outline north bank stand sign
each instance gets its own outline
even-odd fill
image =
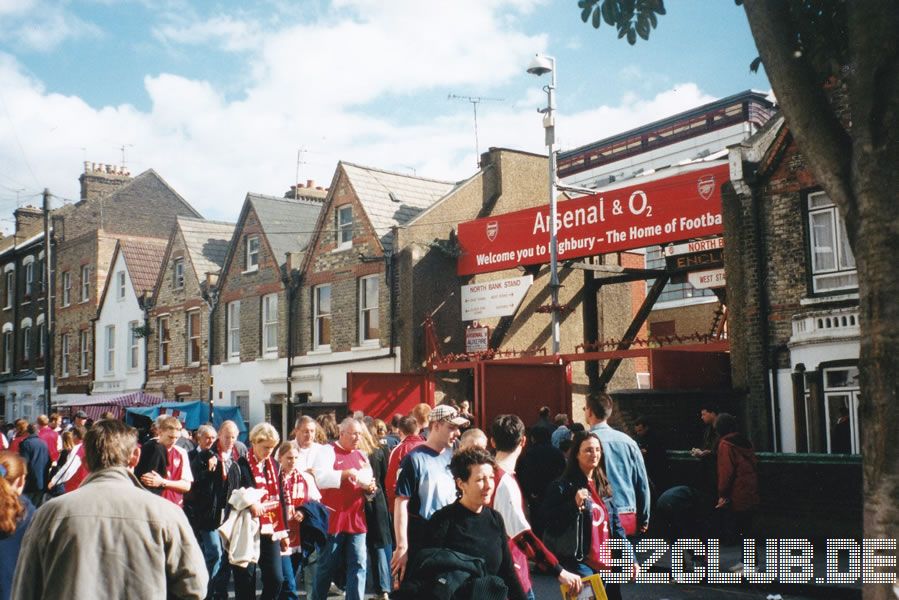
[[[604,189],[592,195],[559,202],[557,210],[558,259],[562,261],[620,251],[629,250],[722,233],[721,186],[729,179],[729,168],[726,161],[681,167],[678,173],[665,177],[650,176],[643,182],[622,187]],[[458,275],[469,275],[510,269],[518,266],[542,264],[550,261],[549,245],[550,235],[549,209],[548,205],[459,223],[458,240],[462,250],[457,266]]]

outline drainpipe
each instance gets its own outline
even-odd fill
[[[144,372],[143,381],[141,389],[145,393],[149,377],[149,337],[150,317],[149,312],[151,307],[150,305],[152,301],[147,297],[147,293],[145,291],[140,302],[143,310],[143,330],[148,334],[143,337],[144,344]]]
[[[208,390],[207,395],[209,406],[209,422],[213,422],[214,402],[214,391],[212,370],[214,359],[215,319],[215,311],[218,305],[219,295],[217,288],[213,285],[207,275],[207,287],[204,297],[207,307],[207,316],[208,320],[207,329],[207,356]]]
[[[296,352],[295,335],[295,305],[298,291],[302,278],[298,269],[293,269],[289,254],[287,265],[288,273],[283,281],[286,289],[287,303],[287,357],[286,380],[286,399],[282,411],[282,427],[285,438],[289,424],[288,409],[293,399],[292,380],[293,358]]]
[[[399,241],[398,236],[398,226],[392,227],[392,248],[389,252],[385,253],[385,267],[386,271],[385,278],[389,286],[390,299],[389,303],[390,325],[389,356],[395,357],[396,337],[396,317],[397,303],[396,299],[397,271],[396,264],[397,256],[396,249]],[[395,368],[398,373],[400,369],[396,369],[396,360],[394,357]]]

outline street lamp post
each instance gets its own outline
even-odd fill
[[[532,60],[527,69],[528,73],[539,76],[549,73],[551,77],[551,83],[543,88],[547,93],[547,107],[539,110],[543,115],[543,126],[545,130],[545,143],[548,149],[549,187],[550,249],[550,283],[551,305],[552,345],[553,355],[558,355],[560,351],[560,322],[559,291],[560,285],[558,275],[557,234],[556,166],[554,124],[554,98],[556,83],[556,66],[554,57],[537,54]]]

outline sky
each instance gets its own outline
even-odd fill
[[[771,91],[764,72],[750,73],[749,64],[758,55],[742,9],[726,1],[670,0],[649,41],[630,46],[604,23],[598,31],[583,23],[574,0],[454,0],[447,2],[413,0],[258,0],[249,3],[208,0],[0,0],[0,227],[9,234],[16,206],[39,205],[44,187],[54,195],[53,206],[77,200],[84,161],[125,165],[133,175],[152,168],[207,218],[235,221],[247,192],[281,195],[297,180],[328,187],[339,160],[453,182],[473,175],[477,164],[473,109],[477,105],[478,149],[494,146],[546,153],[539,107],[545,106],[547,76],[539,78],[524,71],[534,53],[552,54],[557,60],[557,144],[564,151],[747,89]]]

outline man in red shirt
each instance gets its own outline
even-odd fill
[[[330,509],[329,534],[315,578],[313,600],[326,600],[332,579],[340,560],[346,558],[346,600],[363,600],[365,592],[367,555],[366,536],[367,529],[364,509],[367,495],[375,492],[376,486],[371,467],[366,457],[358,448],[361,439],[363,424],[349,417],[340,424],[340,433],[337,441],[325,449],[333,455],[333,469],[341,474],[339,487],[322,489],[322,503]]]
[[[391,451],[385,476],[385,491],[388,507],[392,508],[394,504],[396,483],[399,472],[399,466],[405,456],[415,447],[425,442],[424,438],[419,435],[420,426],[416,418],[412,416],[402,417],[399,423],[400,443]]]
[[[40,415],[36,421],[39,428],[37,434],[41,441],[47,446],[49,453],[51,462],[55,464],[59,457],[59,434],[54,429],[49,426],[49,418],[45,415]]]
[[[165,473],[161,474],[154,470],[141,475],[140,479],[142,484],[150,488],[161,488],[163,497],[179,506],[183,506],[183,495],[190,490],[193,479],[187,452],[175,443],[181,436],[182,425],[178,417],[170,416],[156,420],[159,434],[158,442],[166,451],[167,465]]]

